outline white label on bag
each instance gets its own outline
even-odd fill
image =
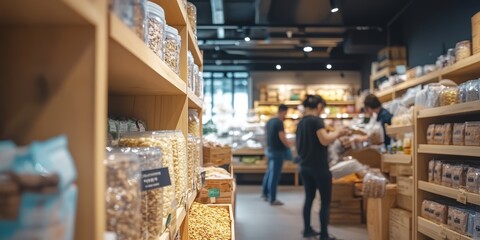
[[[111,132],[115,132],[117,131],[115,121],[110,119],[108,120],[109,126],[110,133]]]
[[[128,123],[124,122],[120,122],[120,127],[119,131],[120,133],[124,133],[128,132]]]

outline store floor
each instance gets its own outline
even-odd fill
[[[303,223],[301,215],[304,198],[303,187],[283,186],[279,187],[278,199],[284,202],[286,205],[273,207],[260,198],[261,186],[245,186],[239,185],[237,189],[236,222],[236,240],[297,240],[305,239],[300,235],[303,228]],[[367,230],[365,225],[338,225],[329,227],[330,235],[334,235],[337,239],[350,240],[368,240]],[[318,230],[319,226],[318,213],[312,213],[312,223],[314,228]]]

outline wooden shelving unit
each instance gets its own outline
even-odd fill
[[[462,190],[448,187],[428,182],[428,162],[433,159],[437,159],[443,157],[461,165],[466,159],[480,159],[480,147],[476,146],[431,145],[427,144],[426,139],[426,132],[429,124],[435,124],[450,123],[472,121],[479,121],[480,105],[480,101],[471,102],[433,108],[416,110],[415,125],[415,140],[416,144],[415,153],[416,158],[414,162],[414,223],[415,239],[421,240],[428,239],[461,239],[470,240],[471,238],[450,230],[445,226],[434,223],[421,217],[421,205],[424,199],[431,200],[443,199],[453,201],[459,199],[466,198],[466,203],[480,206],[480,195],[466,192]],[[460,61],[439,71],[440,78],[446,78],[461,83],[480,76],[480,53]],[[457,204],[464,204],[457,201]]]
[[[182,47],[180,53],[180,77],[176,74],[145,45],[143,41],[108,9],[108,0],[79,1],[75,0],[59,0],[31,1],[20,0],[16,1],[4,1],[0,3],[0,49],[3,53],[0,68],[0,111],[4,117],[0,118],[0,138],[13,140],[20,145],[28,144],[36,140],[44,140],[64,133],[68,137],[69,147],[75,161],[78,175],[76,183],[79,191],[75,227],[75,239],[86,239],[97,240],[104,239],[105,227],[105,169],[104,165],[108,114],[138,118],[147,121],[147,130],[181,130],[186,136],[188,129],[188,108],[196,108],[202,114],[202,101],[187,89],[187,49],[192,51],[196,64],[203,69],[203,58],[186,20],[187,14],[181,0],[153,0],[165,10],[167,24],[177,28],[182,39]],[[185,219],[197,193],[191,193],[186,207],[179,206],[176,228],[181,231],[188,229]],[[182,239],[189,238],[185,232]]]
[[[402,135],[406,133],[411,133],[414,131],[414,127],[413,125],[397,126],[392,126],[386,125],[386,132],[389,136],[394,137],[399,136],[397,135]]]
[[[473,238],[460,234],[447,228],[446,226],[435,223],[419,216],[417,219],[418,225],[418,231],[426,236],[427,236],[432,239],[437,240],[453,239],[457,240],[473,240]]]
[[[412,156],[401,153],[396,153],[398,154],[383,154],[382,156],[383,160],[385,163],[398,164],[411,164],[412,162]]]

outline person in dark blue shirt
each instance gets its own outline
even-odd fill
[[[374,113],[378,114],[377,115],[377,121],[380,122],[384,132],[384,140],[385,148],[387,148],[390,143],[390,138],[386,133],[385,124],[391,125],[391,121],[393,116],[389,111],[382,107],[382,105],[379,99],[374,94],[370,94],[365,98],[364,103],[364,107],[365,111],[368,115],[372,115]]]
[[[303,234],[304,237],[312,237],[320,235],[320,240],[327,240],[336,239],[330,237],[328,232],[329,214],[330,205],[332,193],[332,175],[329,168],[328,155],[328,146],[340,137],[348,133],[347,129],[338,129],[334,132],[328,132],[325,127],[324,121],[319,116],[323,111],[326,106],[326,102],[321,96],[315,95],[308,95],[303,104],[305,109],[304,116],[297,126],[296,137],[296,145],[298,154],[300,158],[300,173],[304,187],[305,193],[305,200],[303,210],[304,229]],[[319,215],[321,228],[321,232],[316,232],[311,225],[311,210],[317,189],[319,191],[321,200],[321,209]]]
[[[283,122],[286,116],[288,108],[285,104],[279,105],[277,116],[270,119],[266,124],[267,142],[266,155],[268,162],[268,167],[263,180],[263,184],[262,197],[265,201],[269,201],[272,206],[283,205],[283,203],[276,198],[277,188],[279,182],[284,160],[292,158],[290,150],[291,144],[287,141],[284,129]]]

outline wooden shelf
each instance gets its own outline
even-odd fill
[[[480,147],[478,146],[464,146],[442,145],[435,145],[423,144],[419,144],[417,152],[420,153],[432,154],[451,155],[464,156],[479,157],[480,155]]]
[[[398,135],[402,135],[406,133],[410,133],[414,131],[414,126],[412,125],[406,125],[404,126],[386,126],[386,131],[389,136],[391,136],[395,137]]]
[[[435,71],[414,79],[408,80],[402,83],[395,85],[390,88],[386,90],[380,91],[376,93],[376,96],[380,98],[385,98],[387,95],[392,94],[397,92],[401,92],[406,90],[409,88],[416,86],[420,84],[424,84],[439,81],[440,79],[440,71]]]
[[[163,9],[164,10],[167,23],[170,26],[186,26],[187,12],[181,0],[151,0],[154,2],[160,5]]]
[[[197,192],[195,191],[189,195],[187,201],[187,209],[186,209],[183,207],[178,208],[176,212],[176,227],[175,232],[180,229],[181,229],[181,225],[182,225],[186,218],[186,216],[196,197],[197,196]],[[169,232],[164,232],[159,238],[159,240],[169,240]]]
[[[146,45],[139,37],[113,14],[110,14],[109,47],[109,92],[113,94],[122,95],[181,95],[186,94],[186,83],[177,75],[151,50]]]
[[[456,63],[441,70],[441,74],[443,78],[447,78],[451,77],[455,78],[457,76],[464,76],[468,78],[476,78],[480,77],[479,71],[480,67],[480,54],[475,54]]]
[[[241,149],[234,149],[232,152],[235,157],[235,155],[248,156],[261,156],[265,155],[265,149],[262,148],[258,149],[252,149],[245,148]]]
[[[419,216],[418,219],[418,231],[435,240],[455,239],[456,240],[473,240],[473,238],[460,234],[454,231],[447,228],[446,226],[438,224],[426,219]]]
[[[14,1],[0,1],[0,23],[3,25],[20,25],[37,26],[42,25],[47,26],[56,25],[60,26],[71,25],[93,25],[99,23],[100,20],[103,13],[99,10],[103,8],[97,6],[91,1],[63,0],[64,1],[56,0],[33,1],[25,0],[18,0]]]
[[[470,203],[475,204],[480,206],[480,195],[478,194],[471,193],[467,192],[463,192],[458,189],[444,186],[437,184],[424,181],[418,181],[418,188],[421,190],[451,198],[456,200],[458,196],[459,196],[463,193],[465,194],[467,198],[467,202]]]
[[[192,29],[188,22],[187,26],[188,30],[188,50],[190,50],[191,51],[194,58],[195,63],[200,67],[203,66],[203,58],[202,53],[199,48],[197,42],[197,40],[194,34]]]
[[[480,101],[475,101],[471,102],[463,103],[452,105],[439,107],[419,110],[417,116],[419,118],[428,118],[445,116],[460,115],[462,115],[480,113]]]
[[[266,169],[267,169],[267,165],[262,163],[263,164],[249,164],[239,163],[235,163],[233,164],[234,172],[237,173],[265,173]],[[298,170],[298,166],[297,164],[289,163],[284,163],[282,173],[296,173]]]
[[[258,105],[277,105],[284,104],[288,106],[295,106],[302,105],[302,101],[296,100],[290,100],[292,101],[278,102],[259,101],[258,100]],[[327,101],[327,105],[330,106],[337,106],[350,105],[354,105],[355,103],[355,101]]]
[[[412,156],[401,153],[396,153],[398,154],[383,154],[382,156],[383,162],[387,163],[400,164],[410,164],[412,161]]]
[[[370,76],[370,80],[373,81],[377,80],[383,77],[387,77],[390,76],[390,68],[388,67],[386,68],[385,68]]]
[[[197,96],[189,89],[187,90],[188,94],[188,107],[191,108],[200,109],[200,111],[203,107],[203,101]]]

